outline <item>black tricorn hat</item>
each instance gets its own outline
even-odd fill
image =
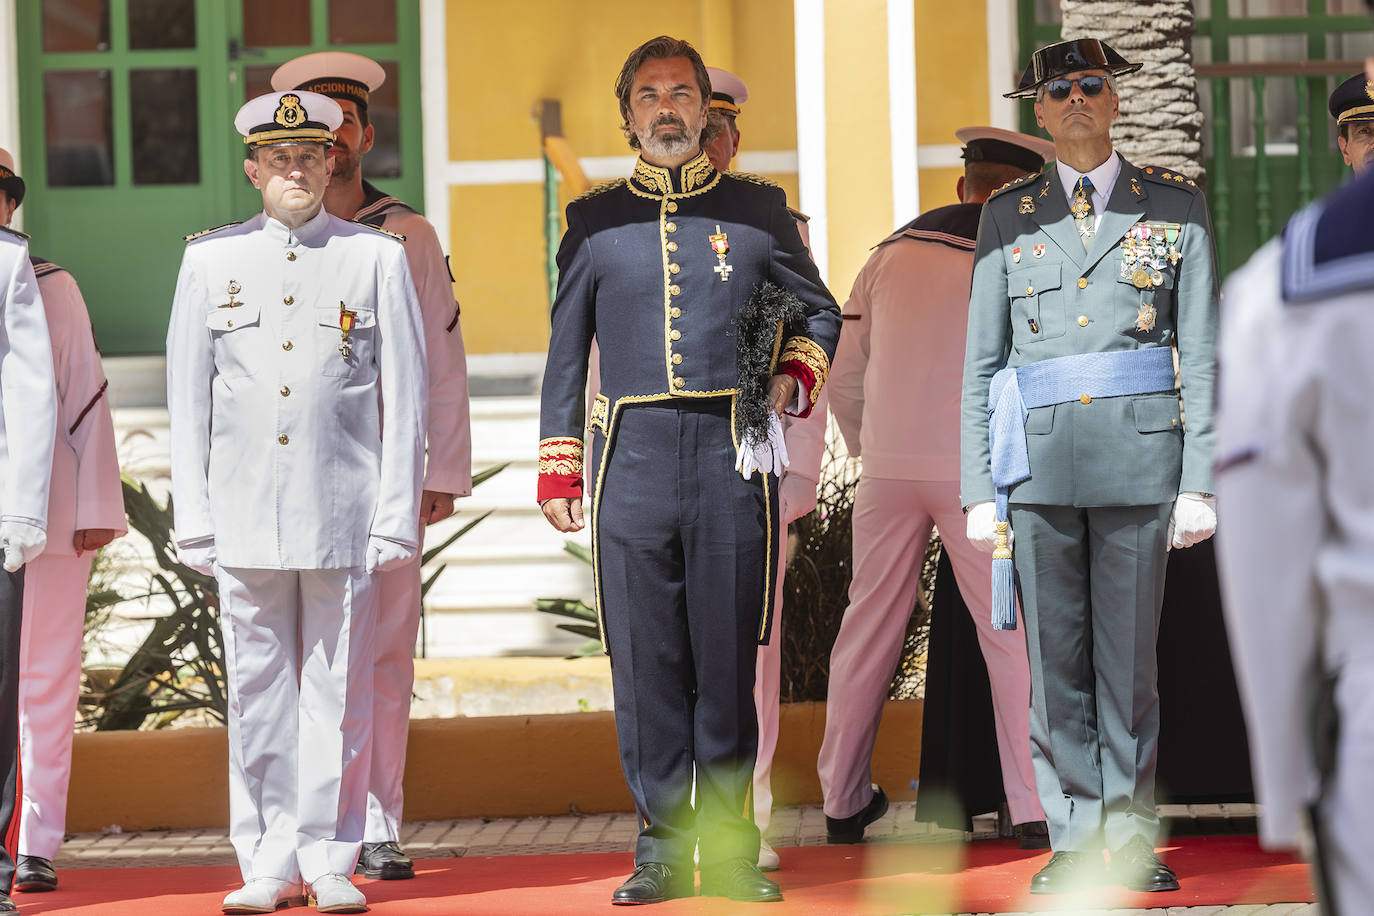
[[[1004,94],[1004,98],[1030,98],[1035,96],[1036,89],[1045,82],[1070,73],[1087,70],[1105,70],[1115,77],[1138,71],[1144,64],[1129,62],[1106,43],[1098,39],[1082,38],[1055,43],[1036,50],[1016,89],[1012,92]]]

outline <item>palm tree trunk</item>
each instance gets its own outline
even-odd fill
[[[1119,79],[1120,115],[1112,130],[1114,145],[1134,164],[1162,167],[1201,180],[1205,172],[1201,142],[1203,122],[1190,42],[1195,29],[1192,0],[1062,0],[1062,35],[1065,39],[1087,37],[1103,39],[1130,61],[1144,62],[1142,70]]]

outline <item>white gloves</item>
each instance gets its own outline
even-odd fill
[[[770,411],[767,438],[753,444],[748,436],[742,439],[738,447],[736,468],[747,481],[755,470],[780,476],[789,463],[782,427],[776,413]]]
[[[1189,492],[1179,493],[1169,521],[1168,542],[1167,548],[1186,548],[1205,540],[1215,533],[1217,522],[1215,496]]]
[[[399,567],[416,556],[417,548],[374,535],[369,537],[366,556],[365,567],[368,574],[380,571],[386,571]]]
[[[0,523],[0,542],[3,542],[3,566],[6,571],[15,572],[41,554],[46,544],[46,534],[44,529],[21,521],[9,520]]]
[[[967,512],[967,522],[966,535],[969,542],[978,549],[987,553],[992,553],[996,546],[996,511],[994,501],[985,501],[972,505]],[[1014,535],[1008,524],[1007,535],[1009,549],[1014,542]]]
[[[213,568],[217,559],[214,537],[203,537],[177,544],[177,555],[180,562],[202,574],[213,576],[214,572]]]

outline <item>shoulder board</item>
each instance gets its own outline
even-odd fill
[[[627,183],[627,179],[623,178],[618,178],[599,182],[593,185],[581,194],[573,198],[571,202],[576,202],[589,199],[600,195],[617,188]]]
[[[0,226],[0,230],[25,242],[29,240],[30,236],[18,230],[5,226]]]
[[[989,201],[994,198],[1008,191],[1032,182],[1042,177],[1043,172],[1033,172],[1025,175],[1013,181],[1007,183],[991,193],[988,198]]]
[[[206,229],[184,236],[184,241],[190,242],[227,228],[240,225],[242,221],[235,221],[218,226]]]
[[[356,220],[349,220],[353,223],[367,228],[378,233],[391,237],[402,242],[406,240],[405,236],[367,222]]]
[[[779,187],[776,183],[762,176],[753,173],[734,171],[730,171],[723,173],[730,177],[766,187]]]
[[[35,257],[31,256],[30,261],[36,277],[41,277],[60,272],[64,272],[65,269],[54,263]]]
[[[808,224],[810,219],[808,215],[789,206],[787,208],[791,216],[797,221]]]
[[[1146,179],[1156,183],[1190,188],[1198,192],[1198,187],[1195,181],[1182,174],[1161,167],[1147,166],[1141,170]]]

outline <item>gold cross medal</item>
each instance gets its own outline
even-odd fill
[[[341,333],[341,344],[337,348],[345,362],[351,358],[351,346],[350,333],[355,325],[357,313],[347,309],[343,301],[340,301],[340,308],[339,325]]]
[[[1086,218],[1090,209],[1090,202],[1087,196],[1080,191],[1075,193],[1074,199],[1071,208],[1072,213],[1075,218],[1080,220]]]
[[[1154,329],[1157,315],[1157,311],[1152,303],[1142,303],[1139,307],[1135,327],[1136,331],[1149,332]]]
[[[733,267],[725,262],[729,249],[727,234],[721,231],[720,227],[717,223],[715,233],[708,237],[713,251],[715,252],[719,263],[712,269],[720,276],[720,280],[724,282],[728,280]]]
[[[229,296],[229,301],[216,307],[219,308],[233,308],[243,306],[243,302],[235,300],[235,295],[242,290],[239,283],[231,279],[227,285],[227,292]]]

